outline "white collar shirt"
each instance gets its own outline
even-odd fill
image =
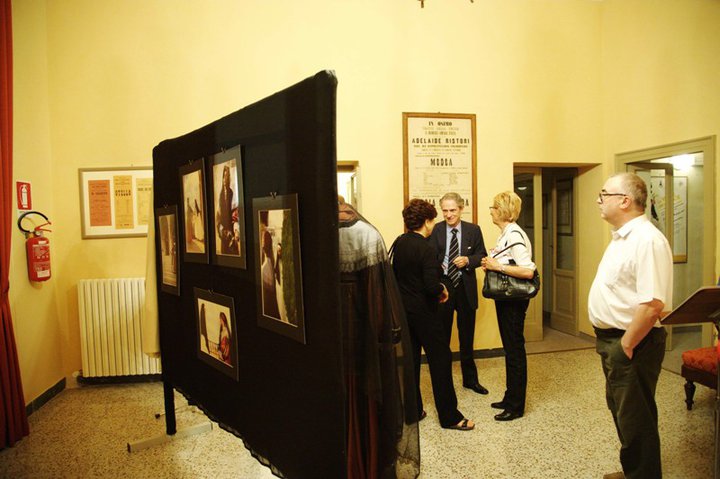
[[[672,252],[665,236],[650,222],[646,216],[642,215],[629,221],[617,230],[613,231],[611,241],[606,250],[600,263],[589,293],[588,302],[589,319],[594,326],[603,329],[612,328],[627,330],[639,305],[657,299],[664,304],[663,311],[669,311],[672,307],[673,273],[673,261]],[[661,326],[658,321],[655,326]]]
[[[514,222],[506,225],[497,241],[496,248],[489,253],[497,259],[500,264],[505,265],[509,265],[513,261],[515,265],[534,270],[536,269],[536,265],[532,260],[531,250],[532,246],[529,238],[522,228]],[[494,256],[496,251],[500,251],[516,243],[521,243],[514,246]]]

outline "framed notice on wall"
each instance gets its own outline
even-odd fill
[[[82,239],[147,236],[148,222],[152,219],[150,208],[152,198],[153,174],[151,167],[129,167],[127,168],[87,168],[79,169],[81,228]]]
[[[687,213],[688,191],[688,177],[673,176],[673,194],[674,198],[673,211],[673,223],[674,227],[673,236],[673,246],[672,244],[674,263],[686,263],[688,254],[687,235]]]
[[[650,187],[648,205],[649,209],[648,214],[652,222],[669,240],[672,247],[674,263],[686,263],[688,255],[687,234],[687,226],[688,178],[681,176],[673,176],[673,201],[672,205],[673,225],[672,236],[667,230],[666,217],[668,209],[666,199],[666,177],[662,170],[655,170],[650,179]]]
[[[418,113],[410,113],[404,112],[403,119],[404,200],[405,204],[412,198],[425,199],[440,209],[439,200],[445,193],[452,192],[459,193],[465,200],[462,220],[477,222],[476,173],[476,150],[475,146],[476,128],[476,118],[474,114]]]

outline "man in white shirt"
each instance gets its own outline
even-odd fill
[[[613,227],[612,238],[599,265],[588,299],[589,315],[597,336],[596,350],[600,356],[606,379],[606,400],[614,419],[621,445],[620,458],[624,473],[606,474],[604,478],[653,479],[662,477],[657,407],[654,396],[664,354],[666,333],[660,322],[661,313],[671,310],[673,261],[671,249],[667,240],[645,215],[647,188],[643,179],[632,173],[622,173],[609,177],[597,199],[601,216]]]

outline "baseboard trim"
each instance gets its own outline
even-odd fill
[[[591,342],[594,343],[596,342],[596,337],[585,333],[583,332],[579,332],[579,336],[580,338]]]
[[[135,375],[113,376],[91,377],[85,377],[80,375],[76,378],[79,385],[95,385],[114,384],[137,383],[156,382],[162,380],[162,374],[147,374],[145,375]]]
[[[504,348],[495,348],[493,349],[474,350],[473,355],[474,359],[480,359],[500,357],[505,356]],[[460,360],[460,352],[453,352],[453,361]]]
[[[474,359],[485,359],[490,358],[501,357],[505,355],[504,351],[501,347],[492,349],[474,350],[473,355]],[[455,351],[457,352],[452,352],[452,361],[460,361],[460,355],[459,351]],[[421,359],[421,364],[426,364],[427,362],[425,354],[423,352]]]
[[[33,413],[38,410],[44,405],[61,392],[66,388],[66,380],[67,379],[63,378],[39,396],[28,404],[26,406],[26,413],[28,417]]]

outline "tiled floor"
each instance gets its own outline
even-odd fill
[[[504,358],[477,360],[481,380],[490,390],[490,396],[481,396],[460,387],[456,388],[462,412],[477,422],[475,431],[463,432],[440,429],[434,408],[428,408],[428,418],[421,423],[422,478],[480,478],[493,479],[600,478],[605,473],[619,470],[618,445],[613,424],[604,402],[603,377],[595,351],[585,350],[529,355],[528,405],[525,417],[508,423],[495,422],[489,403],[500,399],[504,383]],[[153,417],[163,406],[162,386],[154,384],[86,387],[64,391],[30,417],[31,434],[14,447],[0,452],[0,478],[83,478],[94,477],[123,478],[271,478],[270,471],[251,457],[239,439],[216,427],[211,432],[175,441],[138,452],[127,453],[126,442],[163,434],[164,422]],[[693,412],[685,409],[682,377],[663,370],[657,392],[663,448],[664,478],[669,479],[706,479],[712,477],[714,392],[699,385]],[[185,411],[177,415],[179,428],[204,421],[203,415]],[[427,367],[423,366],[423,393],[428,406],[433,405]],[[459,365],[454,363],[456,385],[459,381]],[[175,404],[186,404],[179,394]]]
[[[594,349],[595,345],[594,338],[576,337],[551,328],[546,325],[543,329],[543,340],[539,341],[526,343],[526,350],[528,354],[534,354],[552,352],[558,352],[585,349]]]

